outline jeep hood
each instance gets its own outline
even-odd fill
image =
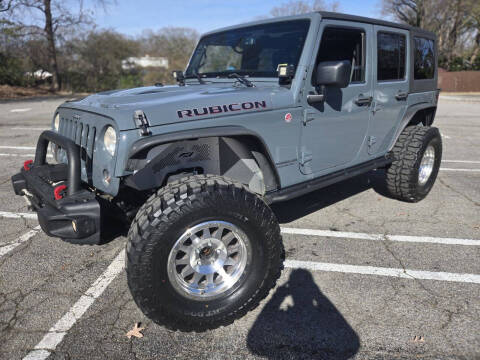
[[[195,121],[260,111],[289,107],[294,105],[292,91],[273,82],[267,83],[257,83],[255,87],[235,86],[231,83],[213,83],[202,85],[197,84],[182,86],[144,87],[125,90],[113,90],[95,94],[78,101],[66,102],[60,107],[81,111],[93,112],[113,119],[120,130],[127,130],[135,128],[133,115],[136,110],[143,110],[151,126],[156,126],[187,121]]]

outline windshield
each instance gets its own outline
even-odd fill
[[[308,31],[310,20],[296,20],[295,21],[279,22],[248,27],[231,30],[206,36],[199,41],[186,72],[186,77],[194,77],[198,75],[206,77],[222,77],[234,73],[244,76],[259,77],[278,77],[277,68],[279,64],[293,64],[296,68],[300,57]]]

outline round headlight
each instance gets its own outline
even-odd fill
[[[59,129],[60,117],[58,112],[55,116],[54,121],[54,130],[58,132]]]
[[[114,128],[110,126],[106,129],[104,136],[104,144],[107,151],[113,156],[115,152],[116,142],[116,132]]]

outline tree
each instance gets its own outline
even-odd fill
[[[305,0],[290,0],[290,1],[279,6],[272,8],[270,12],[271,16],[275,17],[286,16],[301,14],[317,11],[338,11],[339,7],[339,2],[335,1],[328,4],[323,0],[303,1]]]
[[[480,56],[480,2],[476,0],[469,0],[474,3],[472,5],[472,10],[470,14],[470,22],[471,20],[470,26],[477,31],[473,36],[473,49],[471,55],[469,59],[471,65],[476,66],[479,71],[480,69],[480,63],[477,65],[477,61],[480,59],[479,54]]]
[[[169,70],[181,70],[185,69],[191,55],[198,41],[199,35],[196,30],[188,28],[167,27],[156,31],[149,30],[144,32],[138,40],[141,45],[141,53],[161,57],[167,57],[169,64]],[[149,72],[145,77],[146,83],[154,83],[156,82],[169,83],[173,81],[170,71],[159,69],[155,72]]]
[[[414,26],[420,27],[424,27],[425,13],[425,8],[427,0],[382,0],[382,15],[392,16],[396,19],[404,23]]]
[[[14,0],[3,1],[5,0],[0,0],[0,12],[4,12],[9,10],[13,1]]]
[[[21,29],[24,36],[31,37],[43,37],[46,41],[49,63],[49,69],[53,75],[52,87],[57,90],[61,89],[62,85],[61,76],[58,64],[57,53],[58,42],[61,37],[74,29],[78,31],[80,27],[91,22],[88,10],[84,9],[82,0],[65,1],[59,0],[9,0],[4,12],[13,26]],[[106,7],[106,0],[95,0],[99,3]]]
[[[91,31],[83,38],[75,38],[65,44],[64,49],[64,65],[68,70],[66,77],[69,86],[76,90],[85,91],[96,91],[108,90],[120,87],[128,87],[127,83],[130,82],[131,87],[141,85],[138,74],[124,72],[122,65],[122,60],[139,54],[139,44],[134,40],[128,39],[123,35],[110,30],[103,31]]]
[[[478,47],[479,43],[475,45],[473,39],[480,41],[479,33],[480,29],[480,6],[478,0],[382,0],[382,14],[404,23],[422,28],[436,33],[438,38],[438,47],[440,55],[440,61],[445,67],[450,68],[457,59],[463,54],[467,48]],[[478,54],[478,50],[474,49],[472,54],[474,61]]]

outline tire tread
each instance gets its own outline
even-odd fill
[[[282,263],[283,246],[281,240],[280,229],[275,216],[267,205],[244,185],[221,176],[213,175],[193,175],[171,182],[151,196],[138,212],[129,231],[126,249],[126,264],[128,284],[138,306],[148,317],[172,330],[195,331],[203,331],[220,326],[227,325],[256,307],[268,294],[275,285],[280,275]],[[267,272],[262,284],[245,302],[229,313],[218,316],[199,316],[193,319],[190,314],[173,314],[166,308],[153,303],[146,298],[142,298],[148,291],[146,281],[141,281],[142,275],[147,270],[145,259],[149,253],[150,236],[173,220],[174,217],[181,216],[185,210],[197,202],[208,203],[213,193],[223,197],[236,199],[236,201],[246,202],[258,214],[262,229],[269,229],[265,239],[270,268]]]

